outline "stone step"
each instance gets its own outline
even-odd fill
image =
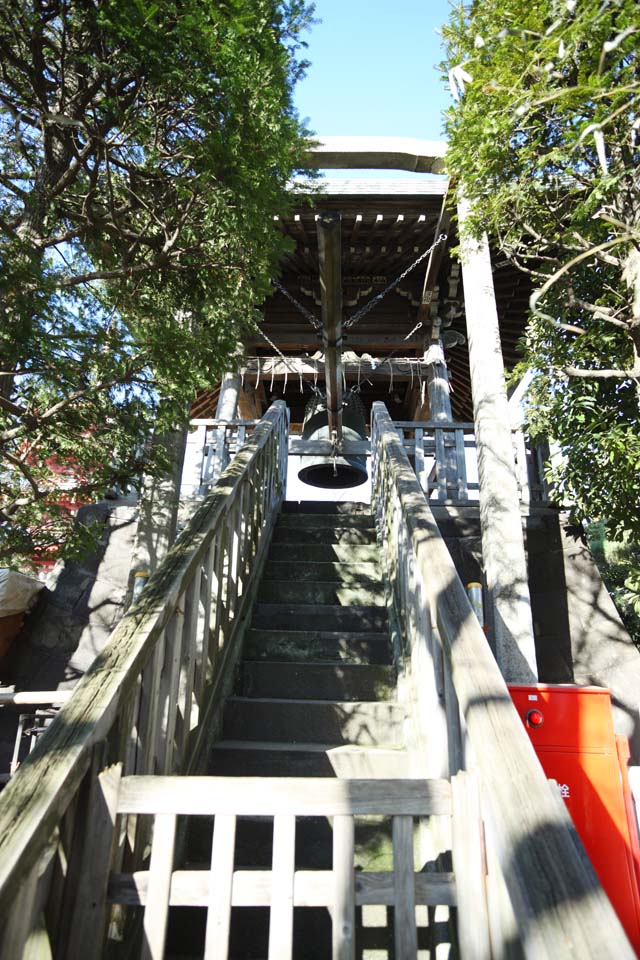
[[[350,701],[389,700],[394,696],[396,685],[396,674],[393,667],[381,665],[364,665],[344,663],[296,663],[272,661],[246,661],[242,663],[240,691],[244,697],[260,697]]]
[[[352,529],[375,530],[375,520],[371,514],[354,514],[350,515],[301,513],[281,513],[277,521],[276,528],[317,529],[333,529],[337,526],[344,526]]]
[[[387,633],[375,632],[313,631],[254,629],[248,631],[245,643],[245,658],[252,660],[276,660],[282,662],[315,662],[324,661],[342,664],[392,664],[392,651]]]
[[[392,832],[391,818],[387,816],[354,816],[354,865],[356,870],[389,871],[393,869]],[[271,870],[273,858],[273,821],[271,817],[240,817],[236,824],[235,869],[242,870],[250,869]],[[296,823],[295,870],[332,870],[332,817],[298,817]],[[185,870],[208,870],[210,866],[213,826],[213,817],[193,817],[189,819],[185,847]]]
[[[233,908],[230,919],[229,960],[267,960],[270,922],[269,909],[265,907],[253,908]],[[324,907],[298,908],[294,914],[292,945],[292,956],[301,960],[326,960],[332,956],[332,926],[329,911]],[[170,909],[165,960],[202,960],[205,950],[206,909],[181,907]],[[391,910],[384,906],[369,906],[365,925],[358,909],[356,916],[356,941],[358,945],[356,956],[365,960],[378,960],[393,957],[394,930]],[[430,930],[424,925],[418,928],[419,957],[429,957]],[[442,952],[443,957],[451,955],[447,938],[448,925],[443,920],[440,925],[443,932],[440,936],[447,949]]]
[[[365,545],[376,545],[376,535],[374,529],[360,529],[342,524],[337,524],[326,527],[313,528],[300,525],[288,526],[277,524],[274,530],[273,543],[302,545],[321,544]]]
[[[258,603],[281,604],[285,603],[302,604],[337,605],[342,607],[361,606],[385,606],[384,586],[378,581],[370,581],[366,583],[350,584],[298,581],[294,580],[262,581],[258,593]]]
[[[287,742],[233,740],[220,740],[211,750],[208,772],[213,775],[244,776],[272,776],[337,777],[345,779],[392,778],[411,778],[409,755],[406,750],[316,743],[298,744]]]
[[[307,543],[303,544],[281,543],[272,543],[268,557],[269,562],[328,562],[333,563],[337,562],[358,565],[362,563],[379,563],[379,549],[377,544],[361,545],[338,543]]]
[[[227,956],[232,960],[267,960],[269,949],[270,910],[266,907],[242,907],[231,910],[228,952],[215,952],[214,956]],[[201,960],[205,954],[205,938],[207,911],[203,909],[182,907],[170,909],[166,945],[165,960]],[[315,907],[296,910],[294,914],[292,941],[292,957],[307,960],[326,960],[332,956],[332,933],[330,916],[327,909]],[[374,933],[385,935],[380,941],[381,948],[386,948],[393,937],[388,929],[365,928],[362,932],[368,949],[371,945],[369,934]],[[386,957],[390,955],[387,948],[375,954],[370,949],[358,955],[364,957]]]
[[[229,697],[225,702],[223,718],[223,738],[227,739],[256,741],[264,739],[267,732],[272,740],[308,743],[352,744],[362,746],[377,746],[398,747],[404,744],[403,724],[404,712],[401,706],[392,702],[301,700],[271,698]]]
[[[380,581],[380,571],[377,563],[369,562],[356,563],[336,562],[290,562],[269,560],[265,567],[263,574],[263,581],[284,580],[292,580],[308,582],[320,582],[324,583],[333,582],[344,584],[366,584]]]
[[[256,603],[253,610],[252,627],[259,629],[286,629],[294,625],[298,631],[321,629],[325,631],[387,632],[387,619],[386,608],[368,605],[360,605],[348,607],[320,604],[298,604]]]
[[[358,515],[372,516],[371,505],[353,501],[285,501],[282,505],[282,515],[290,514]]]

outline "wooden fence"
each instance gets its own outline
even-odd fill
[[[430,499],[455,503],[477,503],[479,496],[478,463],[474,424],[469,422],[445,421],[393,421],[423,490]],[[192,420],[187,446],[181,491],[186,496],[205,496],[260,421],[242,420]],[[531,444],[520,430],[513,430],[512,435],[516,476],[522,505],[549,501],[550,491],[544,479],[544,450]],[[332,449],[329,441],[304,441],[292,435],[289,439],[289,453],[294,455],[303,453],[311,456],[331,455]],[[354,456],[370,456],[371,446],[368,440],[347,442],[347,454]]]
[[[202,419],[190,420],[190,430],[187,440],[182,486],[183,496],[206,496],[236,454],[237,454],[260,421],[256,420],[232,420],[226,421]]]
[[[509,696],[509,692],[474,613],[395,426],[382,403],[374,403],[372,413],[374,508],[404,648],[404,660],[413,696],[415,724],[426,776],[441,777],[474,767],[478,773],[486,835],[488,908],[492,956],[557,960],[611,957],[630,958],[635,955],[584,851],[559,794],[548,783]]]
[[[274,403],[190,522],[70,698],[0,797],[0,922],[3,930],[0,956],[20,960],[26,943],[41,956],[85,958],[95,935],[90,912],[82,914],[75,908],[81,891],[94,875],[88,840],[101,831],[101,822],[93,817],[99,772],[107,764],[120,763],[125,774],[190,773],[214,731],[211,721],[228,687],[274,522],[286,485],[288,413],[284,402]],[[129,819],[127,833],[119,839],[117,861],[125,869],[134,869],[142,862],[149,826]]]
[[[394,426],[398,432],[423,490],[429,499],[446,500],[454,502],[478,501],[479,495],[478,466],[474,424],[470,422],[446,421],[394,421]],[[532,502],[549,500],[550,493],[543,476],[543,458],[541,450],[528,442],[521,430],[512,430],[512,436],[516,473],[521,503],[527,505]]]
[[[142,908],[142,957],[163,960],[170,906],[192,906],[206,909],[204,960],[226,960],[229,954],[231,907],[261,907],[270,909],[268,945],[256,933],[251,948],[272,960],[290,960],[293,954],[293,908],[328,908],[332,915],[332,960],[356,960],[356,907],[378,905],[394,907],[395,960],[415,960],[417,952],[416,905],[466,907],[459,924],[464,939],[477,946],[465,954],[465,960],[485,960],[478,948],[488,937],[472,900],[482,880],[479,809],[475,780],[467,774],[448,780],[350,780],[298,778],[122,777],[119,765],[100,773],[94,816],[97,820],[105,812],[102,830],[91,837],[87,855],[93,865],[94,886],[84,885],[77,921],[103,930],[108,904]],[[453,872],[416,873],[414,865],[414,818],[446,817],[452,825]],[[111,850],[117,839],[117,816],[153,816],[153,843],[150,861],[141,871],[110,873]],[[355,817],[390,817],[393,858],[387,870],[358,872],[354,866]],[[177,818],[215,817],[209,868],[174,870]],[[236,864],[236,825],[239,817],[273,819],[271,869],[244,869]],[[331,869],[295,869],[296,828],[304,818],[332,818]]]

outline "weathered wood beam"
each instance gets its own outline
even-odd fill
[[[426,378],[428,366],[424,361],[414,358],[388,360],[382,358],[378,359],[355,361],[343,360],[342,368],[347,381],[365,380],[388,382],[392,379],[401,382],[411,381],[412,376],[416,381],[419,377]],[[243,368],[244,375],[254,382],[256,377],[262,382],[280,381],[301,376],[313,380],[317,378],[320,382],[325,380],[325,363],[321,360],[316,361],[294,357],[287,357],[285,361],[277,357],[248,360]]]
[[[248,420],[259,419],[261,414],[258,411],[258,406],[256,394],[253,384],[244,383],[238,397],[238,410],[240,418]]]
[[[430,141],[413,138],[397,137],[322,137],[313,142],[305,159],[310,166],[322,169],[395,169],[426,173],[443,173],[445,164],[446,144],[440,141]]]
[[[427,381],[431,420],[436,421],[452,422],[453,418],[450,396],[449,381],[442,340],[431,343],[424,360],[427,364]],[[444,445],[444,438],[439,434],[437,443],[442,444],[442,449],[438,451],[438,487],[447,495],[450,488],[457,486],[458,473],[455,450]],[[443,476],[439,476],[442,469]]]
[[[332,443],[328,440],[304,440],[290,437],[288,450],[290,454],[309,456],[323,456],[332,457],[334,450]],[[366,440],[360,441],[351,441],[347,440],[342,443],[340,450],[341,455],[348,456],[369,456],[371,451],[370,441]]]
[[[322,213],[317,221],[318,246],[322,303],[323,345],[325,357],[325,382],[329,435],[336,438],[339,444],[342,440],[342,388],[343,380],[342,357],[342,286],[341,215],[337,213]]]
[[[496,658],[504,676],[510,682],[532,683],[537,679],[536,659],[523,534],[498,321],[488,241],[485,235],[479,242],[464,234],[469,210],[469,204],[463,199],[458,207],[461,236],[461,253],[470,367],[480,482],[480,513],[484,567],[493,615],[493,636]]]

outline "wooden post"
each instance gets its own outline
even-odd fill
[[[262,405],[259,403],[253,383],[245,383],[240,391],[238,399],[239,417],[244,420],[252,420],[259,419],[262,415]]]
[[[221,383],[220,392],[217,406],[216,415],[216,420],[231,420],[235,419],[241,386],[241,377],[239,371],[225,374]]]
[[[461,253],[470,367],[480,484],[480,512],[484,565],[494,622],[493,641],[496,658],[506,680],[511,682],[530,683],[537,680],[536,661],[521,514],[516,477],[499,329],[487,236],[478,241],[465,234],[465,223],[470,207],[463,198],[458,206],[461,231]]]
[[[453,418],[450,397],[449,380],[442,342],[439,338],[432,342],[424,356],[424,361],[427,365],[427,382],[430,407],[430,419],[436,421],[446,421],[451,422]],[[437,475],[440,499],[445,499],[450,496],[457,497],[458,480],[454,433],[445,433],[436,428],[436,459]]]
[[[334,433],[338,442],[342,441],[342,290],[341,267],[341,215],[334,213],[321,214],[317,222],[318,245],[322,302],[323,344],[325,359],[325,377],[329,435],[332,438]]]

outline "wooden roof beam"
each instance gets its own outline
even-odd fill
[[[443,173],[445,168],[446,143],[439,141],[431,141],[402,137],[322,137],[310,142],[310,149],[305,161],[311,166],[321,169],[395,169],[423,173]]]
[[[440,267],[449,238],[435,247],[431,252],[428,258],[420,305],[418,309],[417,317],[423,324],[427,321]],[[435,240],[443,233],[449,235],[451,223],[450,215],[445,208],[447,197],[445,192],[434,236]],[[439,333],[435,329],[432,334],[436,334],[436,340]]]

